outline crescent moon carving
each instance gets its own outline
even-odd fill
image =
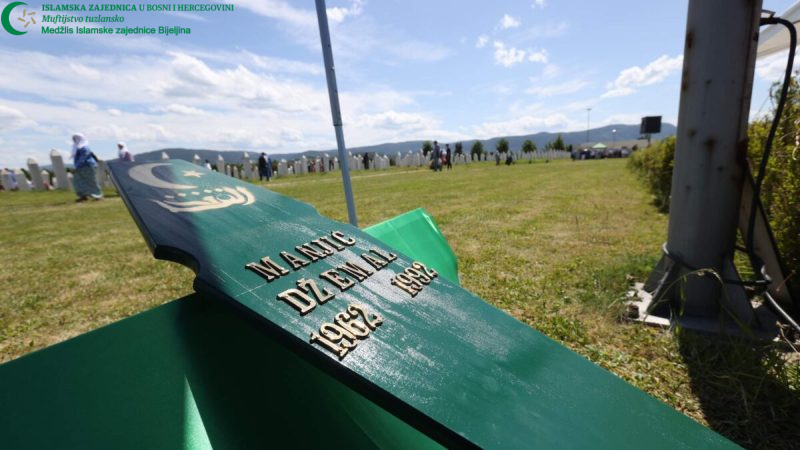
[[[20,2],[12,2],[5,7],[0,15],[0,22],[5,30],[9,33],[13,35],[23,35],[27,33],[27,31],[23,32],[18,31],[11,26],[9,17],[12,10],[17,6],[22,5],[26,5],[26,3]]]
[[[146,185],[158,188],[180,190],[197,189],[197,186],[171,183],[155,177],[152,171],[153,168],[160,166],[167,166],[170,164],[164,163],[150,163],[135,166],[129,170],[128,174],[131,179]]]

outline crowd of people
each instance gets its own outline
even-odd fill
[[[452,170],[452,152],[448,143],[443,151],[437,141],[433,141],[433,148],[431,154],[431,163],[430,168],[435,171],[442,171],[442,168],[446,166],[448,170]]]

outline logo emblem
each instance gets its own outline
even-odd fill
[[[170,194],[165,194],[162,200],[153,200],[155,203],[173,213],[186,212],[198,212],[224,208],[235,205],[249,205],[255,202],[255,197],[249,190],[243,187],[222,187],[201,189],[195,185],[173,183],[157,178],[153,172],[154,168],[161,166],[169,166],[169,163],[149,163],[135,166],[128,171],[130,178],[140,183],[157,188],[170,190]],[[183,171],[183,177],[200,178],[205,174],[194,170]]]
[[[23,2],[12,2],[5,7],[0,14],[0,22],[5,30],[12,35],[23,35],[27,33],[27,31],[18,31],[11,26],[10,17],[11,12],[15,7],[20,5],[27,6],[27,4]],[[25,22],[24,29],[31,23],[36,24],[35,19],[31,16],[35,15],[35,12],[27,13],[27,10],[23,10],[23,17],[18,18],[19,21]]]

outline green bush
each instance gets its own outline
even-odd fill
[[[665,139],[645,149],[633,152],[628,162],[629,167],[645,182],[650,191],[654,196],[654,204],[663,212],[668,211],[669,205],[675,147],[675,136]]]
[[[800,291],[800,86],[795,76],[791,83],[785,108],[776,134],[762,187],[761,198],[768,215],[772,229],[795,291]],[[634,152],[628,161],[629,166],[646,184],[653,195],[655,205],[663,212],[668,211],[675,149],[675,137],[670,137],[648,148]],[[780,84],[776,83],[772,88],[773,107],[770,115],[752,122],[749,128],[748,159],[754,178],[757,173],[780,91]]]
[[[800,148],[800,86],[795,74],[791,82],[784,111],[779,124],[768,162],[766,174],[761,190],[761,198],[768,215],[781,254],[790,273],[790,279],[794,287],[794,292],[800,292]],[[769,116],[755,121],[750,125],[748,154],[754,178],[756,176],[764,150],[764,146],[780,91],[780,83],[772,86],[773,112]]]

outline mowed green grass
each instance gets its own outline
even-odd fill
[[[652,206],[650,196],[620,160],[574,162],[568,161],[500,166],[487,162],[436,173],[421,168],[353,172],[353,182],[360,227],[368,226],[415,208],[424,207],[435,219],[457,255],[462,286],[685,413],[749,448],[789,448],[800,440],[800,376],[794,355],[776,346],[676,333],[620,321],[625,295],[634,281],[643,281],[659,257],[668,219]],[[193,274],[177,264],[154,260],[119,197],[112,196],[101,202],[75,204],[70,193],[0,193],[0,237],[6,256],[0,270],[0,363],[190,293]],[[347,218],[339,173],[291,177],[262,184],[266,187],[314,205],[321,214],[345,222]]]

